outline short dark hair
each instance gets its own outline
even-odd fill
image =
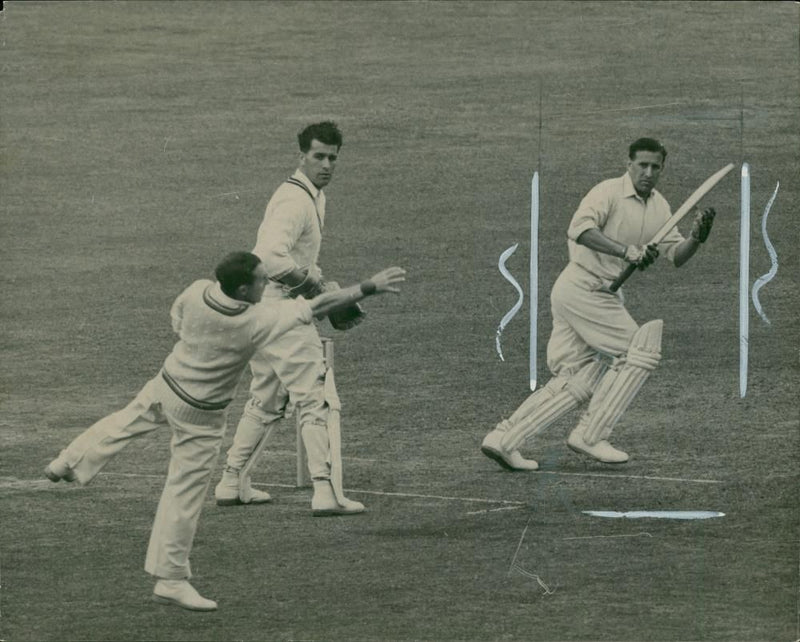
[[[629,157],[632,161],[634,159],[638,151],[645,151],[657,153],[661,153],[663,162],[665,161],[667,154],[665,147],[657,140],[652,138],[639,138],[629,146]]]
[[[331,121],[325,121],[309,125],[302,130],[298,135],[298,141],[301,152],[308,152],[314,139],[315,139],[326,145],[335,145],[337,149],[341,148],[343,141],[342,134],[335,122]]]
[[[254,271],[261,262],[260,258],[249,252],[236,251],[226,255],[215,268],[215,276],[221,286],[222,291],[229,297],[235,298],[236,292],[239,286],[252,284],[254,280]]]

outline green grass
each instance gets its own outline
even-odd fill
[[[796,3],[448,2],[7,3],[0,17],[2,33],[2,271],[2,536],[0,564],[0,638],[14,640],[795,640],[798,628],[798,257],[798,13]],[[346,487],[369,511],[351,519],[311,519],[308,491],[294,489],[293,428],[287,422],[254,477],[276,497],[273,506],[219,510],[209,495],[192,557],[198,588],[221,605],[214,614],[191,614],[151,603],[152,582],[141,566],[168,459],[168,432],[153,434],[132,445],[85,489],[43,481],[41,469],[70,439],[103,415],[122,407],[157,369],[173,344],[168,307],[185,284],[208,275],[223,252],[251,247],[269,195],[296,164],[295,134],[306,122],[337,119],[346,137],[336,178],[328,189],[328,218],[321,262],[327,276],[348,284],[392,263],[410,271],[402,296],[368,301],[369,322],[336,338],[337,381],[342,399]],[[739,248],[739,179],[730,176],[705,200],[719,211],[710,243],[681,271],[661,263],[626,284],[628,306],[637,320],[665,319],[664,359],[618,427],[614,441],[633,455],[626,467],[610,468],[578,458],[563,443],[576,414],[554,425],[527,453],[541,461],[543,473],[506,475],[477,451],[484,433],[527,396],[528,303],[503,333],[504,363],[495,353],[495,329],[517,295],[496,270],[500,252],[519,242],[508,267],[527,291],[530,181],[534,169],[541,175],[539,362],[542,383],[550,317],[547,295],[566,258],[565,230],[581,195],[602,178],[622,174],[627,143],[644,134],[662,138],[670,152],[660,188],[675,209],[707,176],[729,162],[748,161],[753,171],[751,281],[771,267],[761,239],[760,216],[778,181],[781,187],[768,224],[781,268],[759,295],[771,326],[751,314],[748,397],[738,399],[737,299]],[[581,510],[720,510],[726,517],[700,522],[589,519]],[[236,423],[247,393],[243,386],[230,414]],[[513,560],[552,589],[510,569]]]

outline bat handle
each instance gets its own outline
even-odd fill
[[[636,269],[636,264],[630,263],[619,275],[612,283],[609,287],[610,292],[616,292],[627,279],[633,274]]]

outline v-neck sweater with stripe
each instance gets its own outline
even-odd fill
[[[278,301],[272,299],[253,304],[229,298],[222,290],[219,284],[208,280],[199,280],[190,285],[174,302],[171,311],[173,329],[180,338],[163,364],[164,378],[176,394],[192,406],[210,410],[223,408],[233,397],[245,367],[256,350],[269,354],[270,346],[275,338],[294,327],[312,322],[311,306],[302,298]]]

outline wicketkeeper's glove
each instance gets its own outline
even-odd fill
[[[364,320],[366,313],[357,302],[344,308],[331,312],[328,316],[329,321],[334,329],[345,331],[354,328]],[[326,292],[340,289],[339,283],[332,281],[324,282],[323,289]]]

